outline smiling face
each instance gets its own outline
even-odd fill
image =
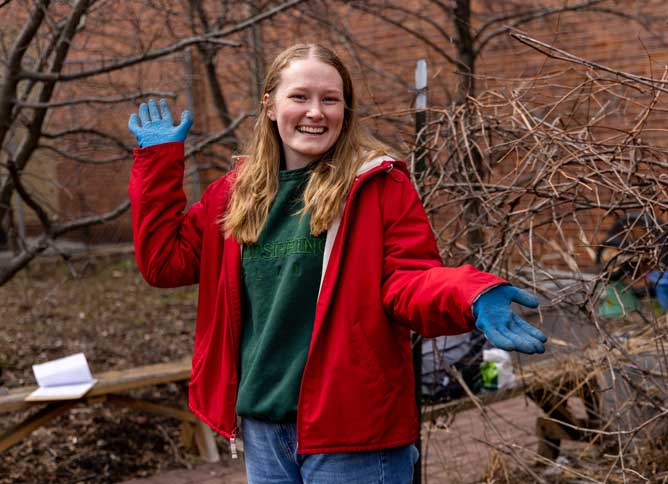
[[[284,152],[287,169],[294,169],[302,167],[314,161],[330,149],[337,141],[341,132],[345,113],[344,104],[343,81],[336,68],[313,57],[294,60],[281,72],[280,81],[273,96],[264,95],[263,101],[267,106],[266,115],[276,123]]]

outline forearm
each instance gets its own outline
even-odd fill
[[[435,267],[425,270],[399,270],[392,274],[383,284],[383,303],[389,314],[398,322],[427,337],[458,334],[474,329],[474,320],[471,309],[471,305],[478,295],[492,287],[507,282],[495,275],[480,271],[468,264],[458,267]]]
[[[135,150],[135,161],[131,173],[129,190],[132,212],[133,235],[137,262],[140,270],[150,284],[162,287],[168,287],[196,283],[199,264],[200,227],[198,227],[200,204],[193,206],[188,214],[184,214],[186,198],[183,188],[183,143],[168,143]]]

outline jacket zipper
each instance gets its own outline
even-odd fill
[[[394,167],[394,162],[389,162],[386,166],[384,161],[383,163],[360,175],[356,176],[355,181],[356,184],[352,187],[351,192],[346,204],[354,198],[362,183],[364,183],[381,171],[386,173],[390,173]],[[299,410],[301,399],[301,384],[300,386],[300,393],[298,401],[298,409],[296,425],[296,449],[299,449],[299,434],[300,420],[299,416],[300,414]],[[363,182],[359,181],[363,176]],[[345,227],[339,226],[339,230]],[[326,268],[322,269],[326,271]],[[343,213],[342,218],[343,220]]]
[[[235,426],[229,439],[231,456],[232,459],[237,459],[238,457],[237,447],[236,442],[236,437],[238,433],[238,429],[239,430],[237,426]]]
[[[229,438],[231,458],[236,459],[238,458],[238,454],[236,442],[236,438],[239,432],[239,428],[236,424]],[[238,325],[242,325],[241,316],[241,289],[239,283],[236,288],[232,285],[237,294],[235,300],[239,302],[239,321],[237,321]],[[237,333],[236,328],[232,327],[230,333],[232,340],[232,347],[240,351],[240,343],[237,339]],[[241,270],[242,263],[241,256],[242,258],[243,245],[240,245],[239,256],[240,257],[239,264],[239,269]],[[236,407],[234,413],[235,422],[238,422],[238,417],[236,413]],[[237,376],[239,370],[237,366],[236,370]],[[238,382],[237,384],[237,395],[238,393]],[[240,274],[238,278],[242,278]]]

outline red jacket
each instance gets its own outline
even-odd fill
[[[353,185],[343,213],[327,232],[322,278],[308,358],[303,374],[298,406],[297,434],[299,454],[380,449],[415,442],[419,427],[415,401],[410,330],[428,337],[466,332],[473,328],[471,304],[483,290],[506,281],[467,265],[456,268],[443,267],[430,225],[403,162],[377,159],[364,165]],[[235,436],[239,349],[242,331],[241,246],[232,238],[224,238],[218,221],[228,202],[232,173],[211,184],[199,200],[184,214],[186,199],[183,189],[184,155],[183,143],[169,143],[136,150],[129,188],[137,263],[145,279],[154,286],[169,287],[199,283],[199,297],[189,401],[190,409],[209,425],[227,438]]]

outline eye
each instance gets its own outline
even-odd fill
[[[335,104],[340,102],[340,99],[337,97],[328,96],[323,99],[323,102],[327,104]]]
[[[303,94],[292,94],[288,96],[289,98],[294,100],[297,101],[304,101],[306,100],[306,96]]]

